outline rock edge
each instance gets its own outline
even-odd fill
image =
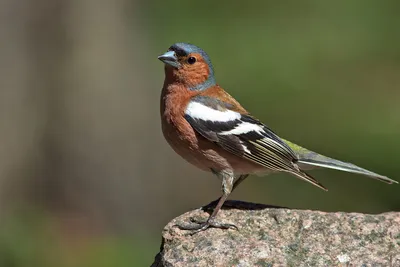
[[[387,266],[400,267],[400,212],[390,212],[373,215],[369,214],[337,212],[333,213],[307,210],[296,210],[237,201],[228,201],[218,215],[218,220],[235,224],[240,230],[231,230],[211,229],[192,235],[177,228],[175,224],[189,222],[191,218],[207,218],[215,202],[211,203],[203,208],[188,212],[176,218],[166,225],[162,234],[162,242],[160,251],[156,256],[152,267],[187,266],[341,266]]]

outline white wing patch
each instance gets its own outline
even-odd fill
[[[187,115],[195,119],[200,119],[206,121],[221,122],[225,122],[232,121],[238,119],[242,118],[241,117],[240,113],[233,111],[229,110],[221,111],[208,107],[198,102],[191,101],[188,105],[185,112]]]
[[[247,122],[241,122],[241,123],[237,125],[234,129],[227,131],[222,132],[219,134],[224,135],[239,135],[247,133],[253,131],[257,132],[257,133],[262,135],[264,133],[265,135],[265,132],[261,126],[259,125]]]
[[[253,154],[251,152],[244,143],[244,142],[240,140],[240,143],[244,151],[249,154]]]

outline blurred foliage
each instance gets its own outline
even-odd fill
[[[159,246],[160,242],[155,242],[149,241],[147,234],[143,235],[138,235],[113,237],[105,235],[97,236],[84,236],[77,237],[71,233],[60,231],[59,226],[54,219],[37,210],[34,212],[30,212],[21,216],[17,216],[2,223],[2,227],[0,231],[0,266],[5,267],[33,266],[50,267],[56,266],[63,267],[98,267],[121,266],[149,266],[157,250],[152,248]]]
[[[23,47],[14,54],[0,47],[5,56],[12,57],[0,70],[12,82],[2,87],[0,99],[2,134],[11,136],[2,138],[3,152],[0,163],[3,212],[7,210],[7,219],[2,215],[0,234],[0,266],[11,267],[40,266],[149,266],[159,249],[161,229],[171,219],[186,210],[204,205],[219,196],[220,183],[217,179],[190,166],[173,153],[161,137],[159,123],[159,95],[163,80],[163,65],[155,58],[175,42],[188,42],[198,45],[208,52],[215,68],[217,81],[255,116],[262,120],[281,136],[317,152],[351,162],[399,181],[400,136],[400,68],[399,1],[358,0],[320,1],[250,1],[245,3],[230,1],[144,1],[122,0],[100,3],[92,0],[72,1],[26,1],[35,13],[21,23],[28,10],[3,0],[1,9],[11,11],[1,25],[11,50]],[[376,213],[393,210],[400,211],[399,186],[390,186],[359,176],[327,170],[316,170],[311,173],[331,191],[323,192],[288,175],[249,178],[231,197],[242,200],[298,208]],[[21,159],[35,154],[39,159],[22,168],[14,159],[15,144],[28,146]],[[8,212],[14,204],[13,196],[27,198],[25,212]],[[82,225],[59,219],[83,213],[88,218]],[[29,67],[19,57],[25,57],[34,71],[24,83],[22,72]],[[24,188],[19,195],[7,189],[11,181]],[[27,91],[18,95],[19,81],[28,87]],[[25,116],[22,126],[11,132],[17,120]],[[20,39],[14,31],[15,24],[26,36]],[[35,100],[34,112],[23,109]],[[10,16],[16,8],[21,8],[21,15]],[[34,43],[25,47],[16,41]],[[33,128],[34,134],[31,140],[28,134]],[[26,173],[30,174],[26,180],[20,178]],[[18,71],[12,75],[8,72],[14,68]],[[10,100],[19,98],[16,106]],[[29,205],[41,207],[32,211]],[[42,168],[35,165],[46,161]]]

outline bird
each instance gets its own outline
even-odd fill
[[[190,223],[176,226],[183,230],[189,230],[195,233],[205,230],[211,227],[223,229],[237,228],[234,224],[219,222],[216,218],[219,211],[232,191],[251,174],[264,175],[280,172],[288,173],[321,189],[328,190],[324,186],[305,171],[314,168],[326,168],[364,175],[389,184],[398,182],[387,177],[362,168],[350,163],[337,160],[314,152],[293,143],[280,137],[265,124],[252,115],[216,82],[213,65],[207,53],[198,46],[187,43],[174,43],[167,51],[157,58],[164,63],[165,80],[161,91],[160,104],[161,128],[165,139],[175,152],[188,162],[202,170],[215,174],[222,181],[221,195],[213,211],[205,221],[197,221],[192,219]]]

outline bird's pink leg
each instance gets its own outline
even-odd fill
[[[233,184],[234,176],[232,172],[228,171],[223,171],[215,173],[222,178],[222,195],[212,213],[209,217],[205,222],[199,222],[194,219],[190,219],[194,224],[184,225],[176,225],[182,230],[189,230],[194,231],[190,234],[194,234],[205,230],[208,228],[214,228],[227,229],[231,228],[238,229],[235,225],[227,223],[220,223],[215,220],[217,214],[223,205],[229,195],[233,189]]]

